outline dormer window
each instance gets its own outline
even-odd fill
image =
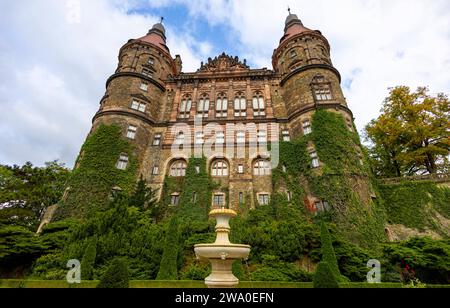
[[[154,58],[150,57],[148,61],[149,66],[150,65],[154,65],[155,61]]]

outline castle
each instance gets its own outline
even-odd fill
[[[342,115],[349,131],[356,132],[351,111],[348,106],[340,85],[341,76],[330,60],[330,44],[320,31],[308,29],[295,14],[290,13],[285,22],[284,33],[272,57],[273,69],[251,69],[246,62],[224,53],[202,64],[196,72],[182,73],[182,59],[178,54],[173,58],[166,43],[165,27],[160,23],[155,24],[146,36],[128,41],[120,50],[117,70],[106,82],[106,92],[94,117],[91,135],[101,124],[121,126],[123,135],[134,147],[134,154],[137,159],[137,174],[142,175],[151,186],[161,192],[165,177],[185,177],[189,159],[193,154],[207,157],[207,169],[213,179],[228,188],[228,194],[221,191],[213,192],[211,204],[215,206],[228,206],[235,208],[245,200],[252,207],[268,204],[273,193],[271,171],[277,166],[275,145],[279,141],[289,141],[312,132],[312,117],[319,108]],[[323,164],[314,144],[310,142],[307,149],[310,157],[310,168],[320,170]],[[328,203],[309,192],[308,199],[315,211],[326,210]],[[124,152],[117,157],[116,169],[127,170],[131,158]],[[174,192],[170,197],[171,206],[178,205],[180,192]],[[284,192],[291,199],[291,192],[285,187]]]

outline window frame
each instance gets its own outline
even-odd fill
[[[266,103],[264,97],[261,92],[256,92],[253,97],[252,103],[253,113],[254,117],[265,117],[266,115]]]
[[[229,177],[230,173],[229,171],[229,167],[228,163],[224,160],[215,160],[211,165],[211,176],[214,177]]]
[[[116,164],[116,168],[123,171],[127,169],[129,162],[129,158],[128,154],[121,154],[120,153],[119,158]]]
[[[160,133],[156,133],[154,136],[152,144],[152,146],[160,146],[162,142],[162,134]]]
[[[186,161],[182,160],[176,160],[172,162],[169,169],[169,176],[174,178],[185,177],[186,175],[187,168],[187,164]]]
[[[270,161],[261,159],[256,161],[255,162],[253,165],[253,175],[256,176],[268,176],[272,174],[272,170],[271,168]]]
[[[137,132],[138,127],[135,126],[130,124],[131,125],[128,125],[126,136],[128,139],[135,140]]]

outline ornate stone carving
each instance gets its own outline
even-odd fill
[[[232,57],[223,53],[219,56],[213,59],[208,57],[208,61],[205,65],[202,61],[200,69],[199,68],[198,72],[208,72],[227,71],[248,70],[251,68],[247,64],[245,58],[243,62],[241,62],[238,57]]]

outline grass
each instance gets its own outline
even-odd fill
[[[69,284],[65,281],[35,280],[0,280],[0,288],[95,288],[99,281],[84,281],[80,284]],[[206,288],[206,287],[203,281],[130,281],[130,288],[179,288],[183,289],[200,288]],[[301,289],[306,288],[313,288],[313,284],[309,282],[256,282],[242,281],[237,288],[273,289],[280,288],[297,288]],[[357,283],[344,283],[339,285],[342,288],[402,288],[402,283],[383,283],[379,284]],[[427,288],[450,288],[450,285],[427,285]]]

